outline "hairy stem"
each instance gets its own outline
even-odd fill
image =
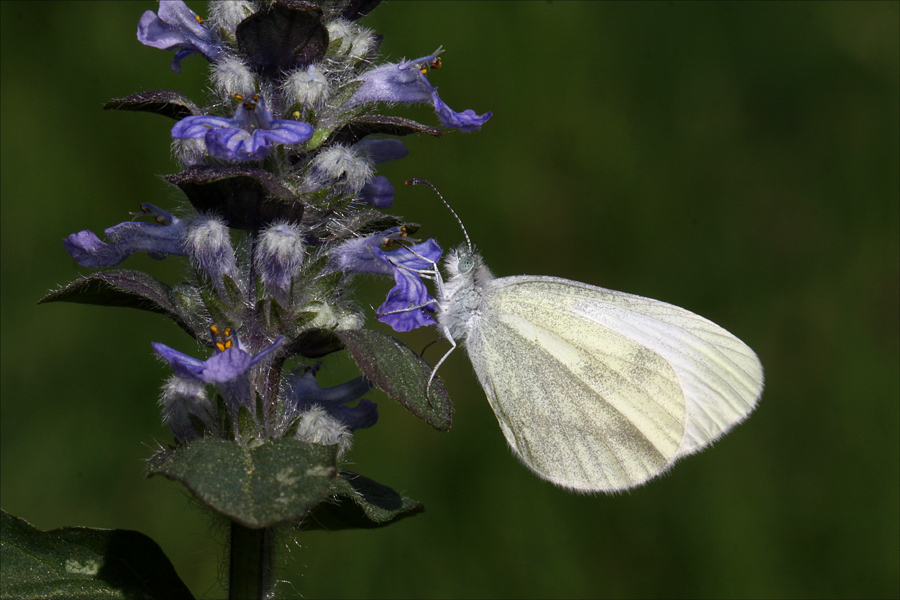
[[[273,552],[272,533],[271,529],[251,529],[232,521],[231,526],[231,546],[229,572],[229,600],[263,600],[270,597],[271,588],[273,584],[272,569]]]

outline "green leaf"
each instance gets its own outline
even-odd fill
[[[211,293],[206,289],[200,288],[200,295],[207,312],[213,323],[215,323],[220,327],[234,326],[231,316],[232,312],[218,297]]]
[[[258,303],[258,310],[266,319],[267,325],[272,329],[276,331],[286,331],[291,323],[288,315],[275,298],[267,298]]]
[[[4,599],[20,598],[47,599],[86,599],[95,600],[114,599],[177,600],[194,598],[180,579],[171,563],[156,543],[144,534],[134,531],[71,527],[42,532],[25,521],[3,511],[0,515],[0,596]]]
[[[223,275],[223,285],[228,295],[232,305],[236,306],[240,306],[243,301],[243,295],[238,285],[233,278],[227,275]]]
[[[347,471],[341,471],[340,476],[335,482],[333,490],[334,502],[325,501],[316,506],[302,523],[301,528],[305,530],[325,529],[330,530],[357,528],[373,528],[386,526],[407,517],[423,512],[426,508],[421,503],[401,495],[389,487],[358,474]]]
[[[357,106],[344,111],[339,118],[327,121],[327,126],[323,126],[322,122],[319,123],[310,139],[305,143],[304,148],[307,152],[311,152],[319,148],[336,130],[341,128],[349,122],[365,114],[368,110],[368,106]],[[358,88],[362,85],[362,81],[354,81],[343,86],[339,94],[329,99],[329,105],[335,107],[339,107],[349,100]]]
[[[241,439],[250,440],[255,443],[260,433],[257,421],[246,406],[241,405],[238,410],[238,435]]]
[[[361,370],[373,384],[398,401],[411,412],[437,429],[444,431],[449,430],[451,424],[452,406],[448,395],[439,377],[435,376],[431,382],[428,397],[425,392],[432,369],[428,363],[396,338],[374,331],[361,329],[334,332],[344,344]]]
[[[267,442],[253,449],[221,439],[200,439],[174,449],[161,451],[151,458],[148,465],[148,476],[159,474],[182,483],[206,505],[225,516],[249,528],[261,528],[301,518],[327,495],[338,472],[336,467],[337,445],[328,446],[306,443],[290,438],[282,438]]]
[[[297,329],[301,329],[315,319],[319,314],[318,312],[310,311],[302,311],[295,314],[291,323],[293,327]]]
[[[165,315],[174,320],[178,325],[192,336],[197,338],[197,333],[189,322],[182,314],[179,305],[175,300],[176,295],[171,287],[142,272],[122,269],[114,269],[85,276],[41,298],[38,304],[59,301],[135,308]]]
[[[350,82],[342,87],[338,94],[329,99],[329,105],[335,107],[339,107],[351,99],[358,89],[363,85],[363,81],[356,80]],[[367,111],[357,109],[360,114],[365,114]],[[345,117],[348,115],[349,111],[345,111],[342,116]]]

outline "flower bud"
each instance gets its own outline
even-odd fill
[[[337,419],[329,415],[323,407],[316,405],[301,415],[295,435],[296,439],[306,442],[326,445],[339,444],[338,459],[340,460],[352,445],[352,435],[349,428]]]
[[[274,296],[278,302],[285,307],[288,303],[293,277],[297,275],[303,263],[305,246],[300,229],[295,225],[284,223],[272,225],[261,233],[255,255],[256,269],[267,292]]]
[[[256,88],[256,80],[251,71],[237,58],[229,56],[213,65],[211,76],[215,88],[221,97],[231,100],[236,94],[251,95]]]
[[[285,106],[291,106],[301,104],[310,108],[317,109],[321,108],[332,93],[331,85],[320,69],[314,65],[310,65],[304,69],[298,69],[288,76],[283,85],[283,92],[285,96]]]
[[[369,160],[354,149],[339,145],[335,145],[323,151],[314,158],[311,164],[309,180],[318,187],[340,186],[347,194],[356,195],[372,177],[372,167]]]
[[[171,150],[176,159],[186,167],[200,166],[206,164],[206,149],[205,144],[202,139],[173,139],[171,145]]]
[[[221,293],[225,293],[223,277],[228,276],[236,280],[237,269],[234,251],[231,244],[230,231],[223,221],[216,217],[204,219],[199,219],[188,228],[186,236],[186,243],[189,255],[193,263],[208,276],[212,283]]]
[[[176,438],[181,442],[186,442],[201,436],[202,432],[198,431],[196,425],[199,421],[208,432],[216,432],[216,426],[215,411],[208,397],[205,386],[202,382],[172,375],[163,386],[160,401],[163,411],[164,421],[168,424]]]
[[[258,8],[255,3],[245,0],[220,0],[210,2],[208,18],[210,24],[214,29],[223,31],[228,35],[233,37],[238,24],[245,19],[256,12]]]

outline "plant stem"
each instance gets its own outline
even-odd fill
[[[231,522],[231,544],[229,574],[229,600],[263,600],[269,596],[273,582],[272,571],[272,531],[266,528],[260,529],[250,529],[235,522]]]

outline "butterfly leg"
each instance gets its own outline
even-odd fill
[[[449,334],[449,331],[444,327],[442,327],[442,332],[448,341],[450,341],[451,345],[450,349],[443,355],[433,368],[427,383],[425,393],[426,401],[427,399],[430,405],[430,391],[432,383],[436,375],[438,370],[443,363],[456,348],[457,344]]]

